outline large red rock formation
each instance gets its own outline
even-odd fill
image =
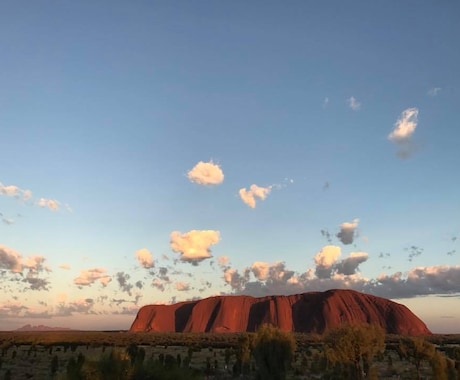
[[[385,329],[387,333],[410,335],[419,335],[432,334],[426,325],[405,306],[387,299],[351,290],[331,290],[324,292],[311,292],[287,296],[269,296],[257,298],[242,295],[236,296],[220,296],[168,305],[147,305],[140,309],[130,329],[131,332],[145,331],[160,332],[254,332],[262,323],[270,323],[286,331],[313,333],[320,333],[345,323],[371,323],[379,325]]]

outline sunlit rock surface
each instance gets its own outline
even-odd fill
[[[253,332],[263,323],[270,323],[286,331],[313,333],[322,333],[341,324],[368,323],[374,323],[384,328],[387,333],[409,335],[425,335],[431,333],[425,324],[405,306],[387,299],[351,290],[330,290],[325,292],[314,292],[285,296],[269,296],[257,298],[245,295],[212,297],[196,301],[183,302],[170,305],[146,305],[140,309],[130,329],[131,332],[145,331],[162,332]]]

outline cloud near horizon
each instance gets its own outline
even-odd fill
[[[190,181],[201,185],[217,185],[223,182],[224,178],[223,172],[218,164],[214,164],[213,161],[207,162],[199,161],[187,174],[187,176]]]
[[[273,187],[272,185],[265,187],[260,187],[253,183],[247,191],[246,188],[240,188],[239,193],[240,197],[245,204],[252,208],[256,208],[256,198],[259,198],[261,200],[265,200],[268,195]]]
[[[170,246],[173,251],[180,253],[180,260],[188,262],[196,265],[199,262],[205,259],[212,257],[210,249],[210,246],[216,244],[220,241],[220,235],[219,231],[211,230],[192,230],[183,234],[178,231],[171,232],[170,239]]]
[[[275,294],[285,295],[315,291],[325,291],[331,289],[350,289],[391,299],[412,298],[416,296],[460,294],[460,265],[450,266],[442,265],[425,267],[421,266],[413,268],[405,273],[397,272],[390,275],[382,274],[373,279],[364,278],[359,272],[359,265],[368,260],[369,256],[364,252],[352,252],[344,260],[338,260],[341,248],[333,246],[326,246],[321,249],[315,257],[316,270],[308,269],[302,273],[289,270],[283,262],[279,262],[269,265],[268,273],[266,274],[267,263],[256,262],[251,266],[240,271],[230,267],[225,268],[223,274],[224,280],[231,288],[231,294],[243,294],[257,297]],[[255,269],[263,267],[263,275]]]

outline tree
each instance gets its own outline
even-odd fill
[[[403,358],[405,358],[415,366],[416,368],[418,379],[421,379],[420,370],[421,363],[425,360],[430,361],[435,354],[435,346],[421,337],[409,337],[400,341],[398,349]]]
[[[247,374],[250,368],[251,348],[251,343],[250,336],[246,332],[238,338],[238,344],[236,354],[236,362],[234,367],[234,371],[236,375],[243,374]]]
[[[448,375],[447,360],[445,356],[441,353],[438,351],[436,351],[433,356],[430,360],[430,362],[433,372],[433,380],[448,380]]]
[[[283,331],[269,324],[264,324],[260,326],[255,335],[253,346],[253,353],[258,369],[258,378],[266,380],[284,380],[292,362],[296,347],[296,342],[291,333]]]
[[[364,374],[370,373],[373,358],[376,354],[384,351],[385,343],[385,332],[382,327],[371,324],[356,324],[354,325],[344,325],[330,331],[325,338],[325,352],[327,360],[331,363],[340,367],[342,378],[347,374],[354,379],[363,379]]]

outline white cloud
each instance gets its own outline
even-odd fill
[[[254,184],[252,184],[249,190],[246,190],[246,188],[241,188],[239,191],[240,198],[242,199],[245,204],[252,208],[255,208],[256,204],[256,199],[254,198],[259,198],[260,200],[264,200],[270,192],[272,188],[272,186],[265,187],[261,187]]]
[[[353,243],[356,231],[358,225],[359,219],[355,219],[351,222],[345,222],[340,225],[340,230],[336,235],[342,243],[346,245],[351,244]]]
[[[11,197],[22,198],[23,200],[27,200],[31,198],[32,194],[30,190],[24,190],[14,185],[3,185],[0,181],[0,195],[10,196]]]
[[[60,263],[59,268],[66,270],[70,270],[70,265],[66,264],[61,264]]]
[[[144,248],[143,248],[136,251],[135,254],[136,257],[141,266],[147,269],[154,267],[154,263],[152,255],[148,249]]]
[[[32,198],[32,193],[30,190],[26,190],[22,189],[17,186],[13,185],[3,185],[0,181],[0,195],[3,195],[12,197],[26,201]],[[33,203],[41,207],[48,208],[51,210],[58,210],[60,206],[60,202],[56,200],[52,199],[44,198],[40,198],[39,200]],[[71,211],[70,207],[67,205],[65,205],[68,210]]]
[[[201,161],[195,165],[187,174],[188,179],[192,182],[203,185],[216,185],[222,183],[224,179],[224,175],[219,165],[215,164],[212,161],[208,162]]]
[[[80,286],[91,286],[94,282],[98,281],[105,287],[112,280],[110,276],[106,274],[106,269],[100,268],[91,268],[93,269],[81,270],[80,275],[73,280],[74,284]]]
[[[269,272],[270,265],[266,262],[254,262],[251,266],[250,268],[254,275],[257,279],[263,281],[267,279]]]
[[[388,135],[388,139],[393,142],[398,143],[404,142],[408,140],[412,135],[415,131],[418,121],[418,112],[419,112],[417,108],[410,108],[403,111],[400,117],[395,124],[392,132]]]
[[[315,255],[314,260],[316,267],[316,271],[315,273],[318,278],[329,278],[331,275],[333,267],[341,253],[340,247],[331,245],[327,245],[329,246],[325,246]]]
[[[57,201],[52,199],[40,198],[37,203],[40,207],[45,207],[50,209],[51,210],[58,210],[60,203]]]
[[[218,243],[220,239],[220,235],[219,231],[209,230],[192,230],[183,234],[177,231],[173,231],[170,236],[170,244],[173,251],[181,254],[180,259],[183,261],[191,262],[193,265],[205,259],[212,257],[209,246]]]
[[[357,101],[357,99],[353,96],[351,96],[351,97],[347,99],[349,106],[352,110],[357,111],[361,108],[361,103]]]
[[[17,252],[5,246],[0,245],[0,268],[6,269],[11,271],[15,273],[19,273],[22,272],[21,255]]]

